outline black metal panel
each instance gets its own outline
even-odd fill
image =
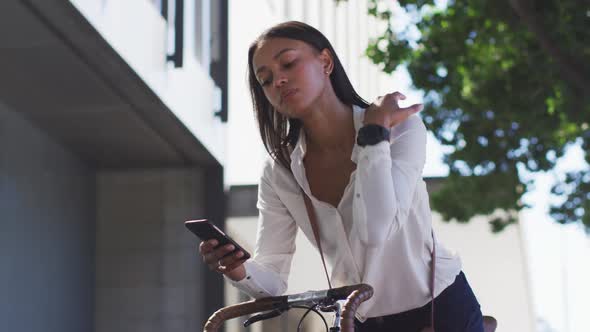
[[[168,0],[161,0],[161,6],[160,11],[161,9],[161,14],[167,21],[168,19]]]
[[[168,56],[168,60],[173,62],[176,68],[183,66],[183,59],[184,37],[184,0],[175,0],[174,28],[174,53]]]
[[[217,86],[221,88],[222,92],[222,106],[220,110],[214,114],[221,118],[222,122],[228,122],[228,0],[220,0],[213,5],[219,6],[218,17],[213,17],[212,20],[214,24],[218,24],[220,34],[212,37],[217,39],[220,46],[220,57],[211,63],[210,68],[210,74]]]

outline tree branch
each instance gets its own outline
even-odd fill
[[[573,88],[584,96],[590,95],[590,82],[581,70],[582,67],[578,61],[571,56],[562,51],[549,37],[545,32],[543,28],[532,12],[532,5],[530,0],[509,0],[509,3],[532,33],[535,35],[541,46],[556,62],[559,68],[560,73],[563,79],[571,84]]]

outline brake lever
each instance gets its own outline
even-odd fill
[[[285,311],[289,309],[285,308],[278,308],[265,313],[258,314],[251,317],[245,321],[244,322],[242,326],[247,327],[252,324],[259,321],[268,319],[276,317],[280,315]]]
[[[333,312],[334,316],[333,327],[330,328],[329,332],[336,331],[340,331],[342,307],[340,303],[337,301],[330,305],[321,306],[319,307],[321,311],[326,312]]]

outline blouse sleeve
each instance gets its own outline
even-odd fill
[[[297,226],[293,218],[277,194],[272,181],[272,175],[273,167],[278,167],[269,161],[265,167],[259,185],[257,207],[259,211],[258,227],[254,257],[244,263],[247,276],[240,281],[234,281],[228,278],[230,283],[254,298],[282,295],[286,290],[288,285],[288,277],[295,248],[295,242],[297,230]]]
[[[420,117],[412,114],[407,120],[391,129],[390,142],[384,141],[372,146],[355,147],[359,150],[357,160],[357,174],[355,180],[355,195],[353,203],[354,226],[359,233],[361,241],[367,246],[372,247],[378,246],[389,238],[391,234],[401,229],[407,221],[413,198],[418,182],[422,177],[422,173],[425,162],[426,146],[426,129]]]

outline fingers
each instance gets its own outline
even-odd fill
[[[387,94],[384,96],[378,96],[375,102],[369,106],[378,107],[384,104],[394,103],[397,108],[398,101],[407,99],[406,98],[406,96],[401,93],[397,91],[392,93]]]
[[[389,96],[395,100],[395,101],[404,100],[406,99],[406,96],[401,93],[397,91],[387,95]]]
[[[389,94],[387,94],[383,97],[379,97],[377,102],[382,106],[393,106],[393,110],[395,110],[399,109],[399,101],[401,100],[405,100],[406,96],[401,93],[397,91]]]
[[[205,241],[200,243],[200,252],[202,256],[204,263],[208,265],[211,270],[218,270],[219,266],[219,260],[226,255],[231,252],[235,249],[233,245],[229,244],[221,247],[217,247],[219,241],[214,240]]]
[[[210,270],[225,273],[231,271],[243,263],[244,253],[240,250],[234,253],[235,247],[231,243],[217,248],[218,242],[215,240],[210,240],[201,242],[199,249],[203,259],[204,263],[208,266]]]
[[[199,247],[199,251],[201,254],[202,255],[209,253],[211,251],[217,246],[218,242],[217,240],[210,240],[206,241],[203,241],[201,242]]]
[[[409,113],[409,115],[419,112],[423,110],[423,104],[415,104],[405,108],[400,108],[400,111],[407,113]]]
[[[226,273],[231,271],[241,265],[244,261],[244,253],[239,250],[234,253],[225,257],[219,261],[220,265],[220,270],[224,273]]]
[[[390,118],[390,127],[396,126],[397,124],[401,123],[406,120],[412,115],[422,110],[424,105],[420,104],[415,104],[411,106],[406,108],[401,108],[394,112],[393,112],[391,117]]]
[[[415,104],[405,108],[401,108],[394,112],[392,118],[391,117],[392,122],[392,126],[401,122],[405,120],[410,116],[422,110],[423,108],[423,104]]]

